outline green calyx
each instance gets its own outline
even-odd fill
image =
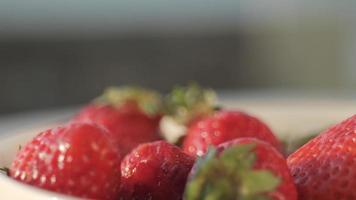
[[[216,149],[210,149],[204,158],[199,158],[196,164],[197,170],[187,183],[184,196],[186,200],[257,200],[270,200],[266,193],[273,191],[277,188],[280,183],[280,179],[267,170],[258,170],[252,169],[256,159],[256,155],[252,152],[255,146],[254,144],[248,144],[244,145],[237,145],[227,149],[218,155]]]
[[[164,101],[164,105],[165,113],[174,118],[178,122],[182,124],[186,124],[190,122],[199,116],[203,116],[211,113],[214,111],[216,104],[216,94],[213,90],[209,89],[205,89],[194,83],[192,83],[185,86],[178,86],[174,87],[172,91],[165,97]]]
[[[162,104],[161,100],[161,96],[158,92],[151,90],[139,87],[127,86],[121,87],[110,87],[105,90],[102,95],[95,99],[95,102],[99,104],[109,104],[119,108],[120,107],[128,103],[128,102],[132,102],[136,104],[142,111],[148,115],[155,115],[161,112]]]

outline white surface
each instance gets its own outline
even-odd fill
[[[29,112],[25,113],[13,114],[4,116],[0,116],[0,136],[9,135],[19,132],[28,131],[28,129],[39,128],[45,126],[45,127],[50,124],[54,124],[67,121],[77,110],[77,107],[70,107],[68,108],[54,109],[45,111]]]
[[[346,118],[356,114],[356,100],[354,97],[342,98],[336,98],[332,95],[303,98],[295,94],[282,96],[269,93],[265,95],[251,93],[238,95],[225,94],[220,103],[228,107],[248,112],[262,119],[281,137],[297,137],[318,131],[323,129]],[[17,151],[19,144],[23,144],[40,131],[59,123],[63,122],[75,113],[73,109],[61,109],[61,110],[45,112],[38,112],[33,114],[17,115],[0,120],[0,132],[4,133],[0,142],[0,166],[8,166]],[[51,192],[47,192],[33,187],[22,184],[12,180],[5,176],[0,175],[0,194],[1,200],[63,200],[68,198]]]

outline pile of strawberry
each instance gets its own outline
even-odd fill
[[[65,125],[42,132],[25,145],[18,153],[10,168],[9,175],[16,180],[45,189],[69,195],[90,199],[120,200],[240,200],[356,200],[356,131],[356,115],[332,127],[308,142],[286,158],[281,143],[267,125],[260,120],[243,112],[216,108],[214,92],[193,85],[188,87],[177,87],[170,94],[163,98],[157,93],[147,89],[127,87],[109,89],[101,96],[85,107],[69,122]]]

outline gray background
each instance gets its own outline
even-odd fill
[[[356,15],[356,8],[354,3],[323,1],[272,0],[267,2],[254,0],[226,1],[173,1],[169,2],[161,0],[147,1],[68,1],[34,1],[6,0],[0,2],[0,114],[81,104],[96,96],[105,86],[125,84],[139,84],[166,92],[174,85],[194,80],[204,85],[222,90],[238,91],[279,89],[308,91],[310,90],[355,91],[356,85]]]

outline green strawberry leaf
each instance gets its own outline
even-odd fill
[[[204,158],[198,158],[197,162],[193,171],[195,172],[189,179],[184,193],[185,200],[218,200],[222,199],[227,200],[267,200],[271,199],[265,194],[276,189],[280,183],[280,179],[267,170],[258,170],[252,169],[256,159],[256,155],[253,151],[255,144],[246,144],[244,145],[237,145],[224,150],[224,151],[218,154],[215,148],[210,148]]]
[[[242,192],[246,195],[254,194],[263,193],[270,191],[272,191],[280,184],[280,180],[276,178],[275,177],[270,171],[264,170],[260,170],[256,171],[249,171],[242,174],[242,179],[244,183],[242,190]]]
[[[116,107],[120,107],[131,101],[136,103],[142,111],[148,115],[155,115],[161,112],[162,106],[162,102],[160,94],[155,91],[139,87],[129,86],[124,86],[122,87],[110,87],[106,89],[102,95],[95,100],[96,103],[101,104],[108,104],[112,105]]]
[[[171,116],[180,123],[184,124],[188,123],[196,117],[201,116],[212,113],[214,111],[216,102],[216,95],[214,91],[210,89],[206,89],[201,87],[195,83],[191,83],[186,86],[178,86],[174,87],[172,91],[165,97],[164,102],[164,108],[167,115]]]

